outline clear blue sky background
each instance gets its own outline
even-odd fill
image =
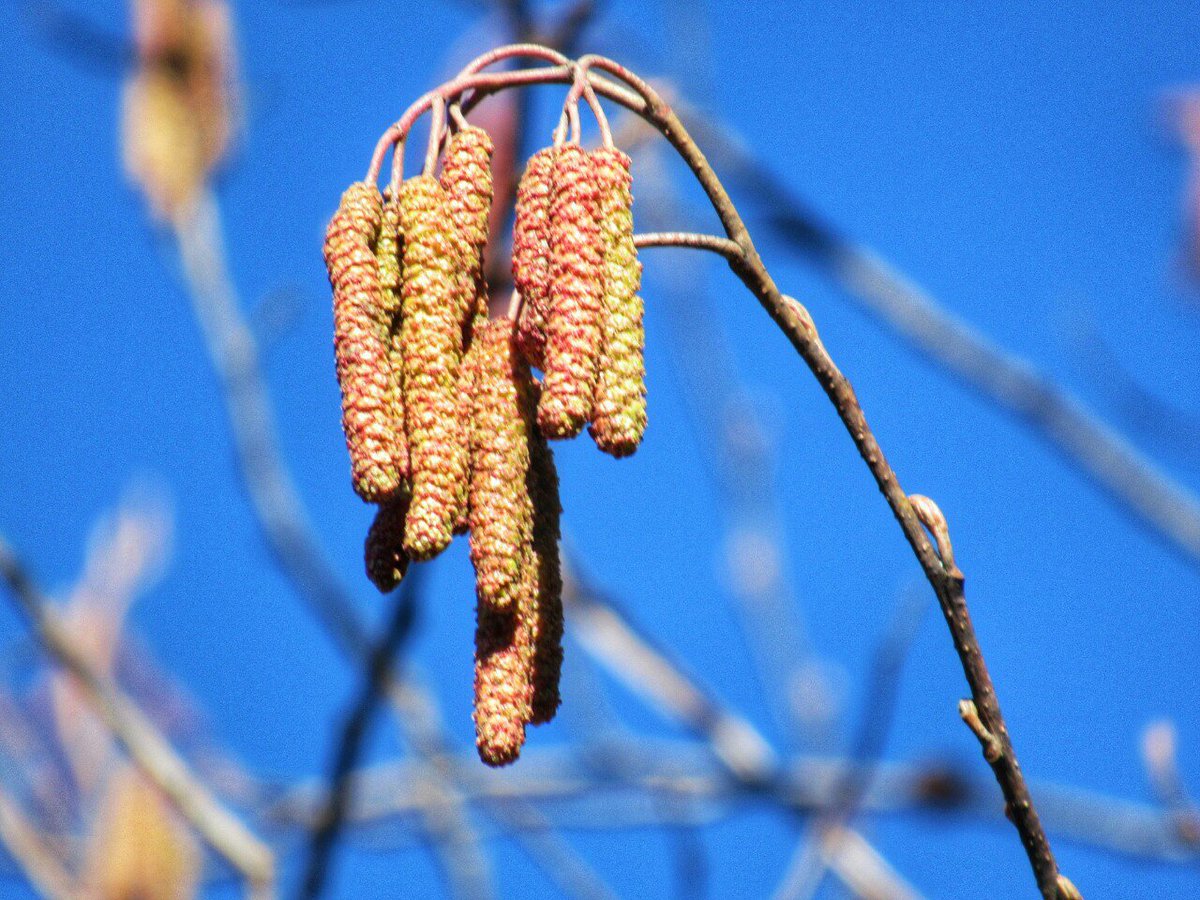
[[[786,182],[847,234],[878,249],[964,318],[1111,417],[1115,407],[1104,375],[1082,365],[1076,326],[1087,320],[1153,392],[1200,415],[1200,309],[1171,276],[1186,168],[1156,119],[1161,90],[1200,78],[1200,23],[1190,2],[1000,4],[710,2],[712,106]],[[222,404],[168,246],[147,226],[139,198],[125,186],[117,157],[118,78],[48,49],[12,4],[0,10],[9,48],[0,56],[3,298],[0,312],[0,528],[49,587],[67,586],[78,571],[89,526],[137,477],[155,476],[175,499],[178,546],[166,578],[133,612],[138,631],[209,715],[214,735],[258,773],[294,779],[321,773],[356,680],[297,602],[261,544],[236,474]],[[779,284],[807,304],[907,489],[933,495],[949,517],[973,612],[1026,774],[1126,799],[1148,799],[1137,744],[1146,722],[1165,715],[1179,724],[1182,770],[1200,791],[1200,732],[1196,645],[1200,575],[1136,525],[1044,444],[896,342],[776,242],[759,241]],[[299,299],[294,327],[269,346],[268,372],[283,445],[324,546],[376,622],[384,607],[360,573],[361,540],[371,513],[350,493],[332,369],[331,318],[319,241],[342,188],[363,173],[376,136],[413,98],[490,40],[472,4],[267,2],[234,5],[249,100],[243,142],[220,187],[234,276],[248,308],[283,288]],[[672,365],[672,336],[655,294],[665,257],[645,256],[652,428],[636,458],[616,464],[582,441],[559,453],[568,531],[595,575],[724,699],[781,742],[728,606],[722,561],[722,520]],[[743,379],[771,425],[790,576],[814,645],[844,687],[848,722],[855,722],[871,650],[917,566],[838,421],[787,344],[719,264],[704,270]],[[867,831],[890,860],[929,897],[1033,897],[1032,880],[1012,829],[926,815],[872,821]],[[903,677],[888,758],[946,756],[986,776],[977,746],[954,712],[965,685],[940,616],[927,616]],[[438,690],[454,738],[469,747],[472,596],[466,554],[457,546],[434,571],[413,653]],[[782,871],[797,836],[793,824],[753,809],[705,832],[712,896],[764,896]],[[1197,868],[1130,861],[1058,839],[1059,862],[1089,898],[1179,897],[1200,892]],[[667,27],[660,4],[610,2],[588,42],[648,74],[664,73],[694,52]],[[623,896],[672,897],[670,842],[651,831],[570,837]],[[434,868],[422,852],[343,854],[335,895],[359,898],[436,895]],[[496,850],[504,896],[552,896],[552,889],[510,843]],[[1200,489],[1196,450],[1134,435],[1135,442],[1193,490]],[[615,707],[635,728],[668,737],[678,732],[617,691]],[[126,30],[125,3],[71,3],[114,33]],[[568,739],[558,724],[531,734],[534,748]],[[0,637],[16,640],[22,626],[0,610]],[[385,725],[373,755],[383,759],[395,746]]]

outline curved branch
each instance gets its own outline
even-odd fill
[[[589,54],[575,64],[585,72],[595,92],[618,102],[656,128],[683,159],[707,195],[727,234],[741,252],[728,258],[730,267],[778,326],[824,390],[891,509],[937,598],[948,626],[983,727],[994,738],[998,751],[988,759],[1007,803],[1008,812],[1020,836],[1043,897],[1052,900],[1068,895],[1019,765],[966,604],[961,572],[934,549],[910,500],[876,440],[849,380],[842,374],[823,345],[811,316],[799,302],[782,294],[758,253],[745,223],[717,175],[677,115],[649,84],[613,60]],[[482,75],[453,81],[420,99],[382,139],[371,162],[374,174],[389,137],[397,141],[436,94],[448,98],[469,89],[474,91],[463,112],[489,92],[531,84],[575,81],[573,66],[498,73],[484,81]],[[592,68],[601,70],[626,85],[633,93],[591,73]]]

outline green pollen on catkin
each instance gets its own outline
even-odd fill
[[[347,190],[327,230],[324,253],[333,291],[336,371],[342,394],[342,420],[351,462],[353,486],[360,497],[369,502],[385,502],[403,486],[393,458],[393,396],[395,388],[390,372],[388,349],[390,318],[386,311],[375,248],[382,218],[382,199],[376,187],[359,181]]]
[[[404,410],[412,478],[412,497],[406,524],[405,549],[413,559],[424,560],[439,554],[451,540],[455,523],[459,520],[467,475],[467,452],[458,412],[457,384],[463,337],[461,310],[455,285],[465,265],[455,227],[448,215],[445,191],[433,177],[421,176],[403,182],[400,194],[400,225],[404,238],[401,325],[401,350],[403,357]]]
[[[605,290],[602,317],[602,341],[592,425],[589,430],[599,448],[615,457],[628,456],[636,450],[645,432],[647,417],[644,354],[644,306],[640,294],[641,268],[633,238],[633,227],[630,158],[615,147],[593,150],[600,196],[600,226],[604,241]]]
[[[538,410],[538,423],[544,435],[555,440],[577,436],[592,415],[601,338],[600,325],[604,289],[603,242],[598,223],[599,201],[593,160],[578,144],[568,143],[561,146],[554,159],[553,176],[554,191],[550,216],[551,258],[550,304],[545,348],[543,389]]]

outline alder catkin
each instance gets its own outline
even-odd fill
[[[388,593],[402,581],[409,564],[409,557],[403,546],[405,523],[408,507],[408,498],[403,496],[380,506],[366,537],[364,549],[365,566],[368,577],[381,593]]]
[[[401,480],[392,457],[392,432],[393,384],[388,356],[388,330],[391,318],[386,314],[374,248],[382,216],[382,199],[376,186],[359,181],[347,189],[327,229],[324,252],[333,292],[336,370],[342,393],[342,420],[351,461],[353,486],[361,498],[370,502],[385,502],[401,487]]]
[[[459,291],[464,328],[468,328],[481,307],[485,316],[488,292],[483,265],[484,251],[488,241],[489,217],[493,195],[491,164],[493,145],[491,138],[483,129],[467,125],[451,137],[445,154],[440,182],[446,192],[449,212],[457,228],[467,266],[460,274]]]
[[[529,393],[533,385],[527,364],[514,352],[510,319],[495,319],[483,324],[474,336],[474,398],[472,412],[469,514],[470,528],[470,555],[476,571],[477,594],[481,603],[498,609],[511,607],[521,587],[522,564],[532,537],[533,521],[526,476],[529,469]]]
[[[515,210],[512,257],[512,269],[515,288],[522,298],[521,314],[518,323],[518,346],[522,354],[531,365],[542,368],[546,335],[545,331],[550,302],[550,218],[553,189],[553,170],[556,147],[546,147],[531,157],[519,182]]]
[[[525,741],[525,727],[531,713],[530,707],[532,688],[525,649],[529,644],[529,635],[516,610],[498,610],[483,601],[477,604],[477,622],[475,644],[474,718],[477,750],[481,760],[489,766],[504,766],[516,760]]]
[[[566,143],[559,148],[553,164],[553,194],[550,223],[551,253],[550,302],[543,367],[544,374],[543,389],[538,411],[538,423],[546,437],[558,439],[576,436],[592,415],[601,338],[600,323],[604,289],[603,242],[598,223],[599,201],[593,159],[578,144]]]
[[[647,422],[644,353],[643,301],[639,295],[641,268],[633,238],[633,229],[630,158],[617,148],[598,148],[591,153],[595,161],[600,198],[600,226],[604,241],[605,290],[602,317],[602,341],[593,419],[589,430],[599,449],[617,458],[631,455],[640,444]]]
[[[559,549],[561,507],[558,477],[551,448],[537,429],[530,430],[528,486],[533,508],[533,530],[531,546],[531,574],[535,580],[536,619],[532,681],[531,724],[540,724],[552,720],[560,703],[559,685],[563,655],[562,642],[563,630],[562,579]]]
[[[419,176],[402,183],[400,195],[400,225],[404,236],[401,329],[405,414],[412,479],[412,496],[406,523],[404,548],[415,561],[435,556],[449,544],[465,495],[462,489],[467,477],[467,456],[464,430],[459,425],[457,386],[463,336],[456,281],[465,265],[453,222],[449,219],[445,192],[434,177]]]

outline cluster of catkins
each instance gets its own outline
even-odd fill
[[[334,294],[336,364],[355,491],[380,507],[364,544],[367,574],[382,592],[396,587],[411,560],[430,560],[458,534],[468,532],[477,586],[474,717],[480,758],[492,766],[515,761],[525,740],[526,726],[552,720],[559,703],[562,621],[558,478],[548,440],[578,436],[586,423],[599,449],[618,457],[635,452],[646,425],[640,268],[633,241],[629,157],[610,146],[588,152],[574,142],[544,149],[531,159],[519,185],[513,245],[513,279],[519,298],[507,316],[489,318],[483,263],[492,198],[490,137],[483,130],[466,125],[449,137],[438,178],[426,174],[403,181],[396,196],[383,196],[373,184],[358,182],[347,190],[326,234],[325,255]]]

